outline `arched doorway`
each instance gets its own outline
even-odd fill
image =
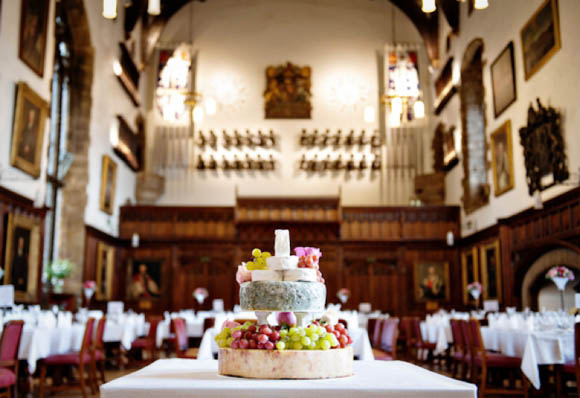
[[[468,214],[488,203],[489,193],[489,185],[487,181],[487,150],[485,128],[486,123],[485,118],[484,88],[483,81],[483,55],[484,47],[482,39],[475,39],[469,45],[466,50],[462,61],[460,94],[462,127],[462,143],[464,178],[463,183],[463,201],[465,212]]]

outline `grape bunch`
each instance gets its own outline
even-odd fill
[[[254,248],[252,251],[253,261],[246,262],[246,268],[251,271],[252,270],[263,270],[267,269],[266,259],[272,256],[270,252],[262,252],[259,248]]]
[[[322,325],[315,321],[306,327],[269,326],[264,324],[259,326],[249,322],[234,328],[225,328],[216,336],[215,340],[220,348],[244,349],[289,350],[326,350],[340,348],[344,348],[353,342],[346,328],[340,323],[333,325]]]
[[[317,281],[321,283],[325,283],[325,281],[319,268],[319,265],[317,256],[312,255],[308,255],[306,256],[301,256],[299,257],[298,268],[304,268],[315,269],[317,274]]]

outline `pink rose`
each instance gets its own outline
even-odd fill
[[[308,248],[302,247],[297,247],[293,250],[295,251],[295,255],[299,257],[303,257],[306,256],[306,249]]]
[[[238,266],[238,270],[236,274],[236,281],[240,284],[251,281],[252,280],[252,276],[251,271],[248,270],[245,265],[242,265]]]
[[[223,323],[221,329],[222,331],[224,328],[228,328],[232,329],[242,325],[240,323],[236,322],[226,319]]]

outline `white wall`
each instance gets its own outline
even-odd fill
[[[483,38],[484,44],[483,56],[485,63],[483,74],[484,79],[488,144],[490,134],[507,120],[511,120],[515,179],[515,188],[499,197],[494,196],[491,165],[488,174],[488,181],[491,187],[490,203],[467,216],[462,212],[462,234],[467,235],[494,224],[497,219],[512,215],[532,206],[533,200],[528,193],[523,152],[519,136],[519,128],[526,126],[528,106],[539,96],[544,105],[550,105],[561,111],[563,116],[562,130],[564,137],[569,171],[578,175],[580,164],[580,113],[577,104],[580,81],[580,54],[577,40],[580,35],[580,3],[576,0],[559,0],[559,14],[562,48],[534,75],[526,82],[524,75],[520,30],[544,0],[516,0],[504,1],[492,0],[486,10],[475,10],[471,16],[467,17],[467,3],[461,3],[461,22],[459,35],[453,39],[450,54],[445,55],[445,39],[450,29],[445,20],[441,17],[440,45],[441,65],[445,64],[448,56],[454,56],[454,70],[458,79],[461,61],[468,44],[476,38]],[[494,116],[490,66],[507,44],[513,40],[517,94],[517,99],[497,120]],[[462,188],[463,169],[461,162],[446,176],[446,203],[451,204],[461,204]],[[438,119],[448,125],[456,126],[456,143],[461,149],[461,123],[459,95],[455,95]],[[571,186],[557,186],[542,192],[542,200],[550,199],[572,188]],[[487,158],[491,161],[491,153],[489,149]],[[437,77],[439,71],[434,71],[433,78]],[[466,228],[469,221],[474,228]]]
[[[340,128],[344,132],[366,129],[367,134],[378,128],[378,121],[371,125],[363,123],[363,107],[368,104],[378,107],[378,70],[377,55],[392,38],[391,12],[395,9],[396,41],[422,43],[421,38],[409,19],[387,1],[315,0],[214,0],[203,3],[194,2],[194,46],[199,52],[197,75],[197,90],[203,94],[215,96],[218,85],[234,80],[242,87],[243,101],[234,106],[221,106],[217,114],[204,120],[195,129],[207,132],[211,129],[221,134],[222,129],[275,131],[282,140],[277,172],[269,175],[251,174],[197,173],[168,178],[165,194],[159,204],[202,205],[234,205],[236,185],[240,196],[300,196],[337,195],[341,185],[343,203],[349,205],[382,205],[387,189],[379,177],[371,179],[368,173],[359,178],[355,175],[348,179],[341,172],[336,176],[307,175],[298,171],[299,149],[298,137],[302,128],[335,131]],[[312,66],[312,120],[265,120],[264,113],[265,70],[267,66],[283,64],[288,61],[301,66]],[[189,24],[191,3],[171,19],[162,36],[162,43],[172,43],[190,40]],[[357,107],[343,106],[333,99],[332,90],[341,80],[354,81],[355,85],[366,89],[366,100],[359,103]]]
[[[85,215],[85,223],[113,235],[118,235],[118,207],[128,200],[134,201],[135,183],[135,174],[113,153],[109,138],[109,130],[118,113],[122,115],[132,127],[138,111],[123,90],[112,70],[112,62],[119,54],[118,42],[123,39],[123,15],[124,7],[119,6],[119,17],[112,22],[102,17],[102,2],[95,0],[84,0],[90,26],[91,40],[95,53],[90,132],[89,167],[89,180],[87,184],[88,199]],[[44,201],[44,167],[40,179],[35,180],[19,170],[9,167],[10,151],[16,82],[24,81],[49,103],[51,99],[51,90],[50,85],[53,67],[54,49],[54,0],[50,2],[50,14],[48,22],[48,38],[46,51],[44,79],[43,80],[18,59],[18,51],[21,1],[16,0],[2,1],[0,28],[0,52],[2,56],[0,72],[0,159],[0,185],[37,201],[37,205],[42,205]],[[106,153],[118,163],[117,190],[115,200],[115,211],[112,217],[99,210],[102,157]],[[43,153],[43,166],[46,162],[46,148],[49,131],[49,123],[47,122],[45,146]]]
[[[10,158],[16,89],[16,85],[20,80],[26,83],[46,101],[50,103],[51,82],[54,51],[54,22],[54,1],[50,2],[44,72],[44,78],[40,77],[18,58],[19,42],[21,2],[16,0],[2,1],[0,16],[0,52],[2,56],[0,63],[0,114],[0,185],[33,200],[39,205],[43,204],[45,185],[44,172],[47,158],[43,157],[41,177],[36,179],[21,171],[10,166]],[[49,121],[47,121],[45,131],[45,140],[43,148],[47,147],[48,137]]]
[[[134,203],[135,193],[135,173],[114,153],[110,140],[110,130],[116,121],[116,115],[121,114],[132,128],[135,128],[135,119],[139,109],[135,107],[120,84],[112,69],[113,61],[120,56],[119,43],[124,37],[123,21],[124,8],[120,1],[117,20],[108,20],[102,17],[102,1],[85,0],[85,6],[88,17],[95,60],[92,93],[92,100],[89,157],[89,180],[87,185],[88,199],[85,215],[85,223],[114,236],[118,236],[118,223],[119,207],[129,200]],[[117,187],[112,217],[99,209],[100,199],[102,156],[108,154],[117,164]]]

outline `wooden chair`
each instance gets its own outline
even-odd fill
[[[39,398],[44,398],[45,390],[48,388],[49,393],[56,390],[70,389],[71,385],[47,386],[46,383],[47,369],[56,370],[61,370],[64,366],[76,367],[78,371],[78,377],[83,398],[87,397],[86,391],[85,366],[88,368],[88,383],[92,394],[96,394],[95,385],[95,375],[94,362],[92,358],[92,337],[94,330],[95,318],[89,318],[86,324],[80,351],[50,356],[41,360],[40,367]],[[55,378],[53,373],[52,377],[54,382]]]
[[[375,318],[372,324],[373,324],[372,329],[368,329],[371,346],[375,348],[380,348],[381,336],[383,325],[383,319],[379,318]]]
[[[106,317],[104,316],[98,320],[95,336],[94,346],[93,353],[93,362],[95,367],[94,371],[96,376],[96,367],[98,366],[101,378],[101,382],[102,384],[106,383],[105,376],[105,371],[106,353],[104,341],[104,333],[106,322]],[[94,387],[97,387],[96,383]],[[96,377],[94,381],[96,382]]]
[[[403,332],[405,336],[405,354],[408,359],[413,360],[417,360],[417,355],[413,354],[417,352],[417,338],[414,327],[414,321],[419,318],[411,317],[403,317],[401,320],[401,326],[400,328]]]
[[[181,318],[173,318],[172,321],[172,327],[174,331],[175,335],[175,352],[177,357],[180,358],[197,359],[197,349],[191,350],[189,348],[187,332],[186,324],[185,319]]]
[[[457,374],[460,366],[462,367],[464,366],[465,350],[464,341],[460,321],[456,319],[451,319],[450,324],[453,340],[453,353],[451,357],[451,375],[453,378],[457,378]]]
[[[380,351],[377,350],[375,354],[375,360],[397,360],[397,343],[399,331],[399,318],[389,318],[382,321],[383,325],[382,328],[380,346]]]
[[[521,371],[521,358],[507,356],[502,354],[490,352],[486,351],[481,334],[480,322],[474,318],[468,321],[470,333],[471,352],[473,368],[472,369],[472,382],[476,384],[479,380],[479,397],[482,398],[489,394],[496,394],[523,395],[527,398],[529,389],[529,383],[526,377]],[[493,388],[488,388],[488,378],[492,370],[499,370],[500,380],[502,384],[506,371],[520,372],[522,377],[522,385],[523,391],[514,388],[510,389],[504,387],[503,385]]]
[[[421,320],[418,318],[413,318],[413,324],[414,336],[416,340],[416,345],[418,353],[418,357],[422,360],[424,350],[427,352],[427,360],[433,359],[433,353],[436,347],[436,343],[432,343],[424,340],[422,336],[421,327]]]
[[[0,397],[12,397],[12,392],[14,393],[14,397],[18,397],[17,390],[18,368],[18,352],[24,324],[23,320],[14,320],[6,323],[4,327],[0,341]]]
[[[215,325],[215,318],[213,317],[207,317],[209,318],[205,318],[203,324],[203,334],[207,330],[214,327]]]
[[[556,394],[557,398],[560,398],[562,394],[562,388],[564,385],[563,375],[574,375],[576,383],[576,387],[578,396],[580,397],[580,323],[575,323],[574,328],[575,345],[574,349],[575,353],[574,358],[574,362],[567,363],[563,365],[556,366]]]
[[[148,335],[144,337],[137,338],[132,344],[129,353],[131,354],[130,357],[139,357],[142,361],[144,352],[148,350],[149,360],[146,362],[151,362],[155,360],[156,356],[157,332],[158,326],[162,319],[160,316],[153,316],[149,318],[149,328]]]

